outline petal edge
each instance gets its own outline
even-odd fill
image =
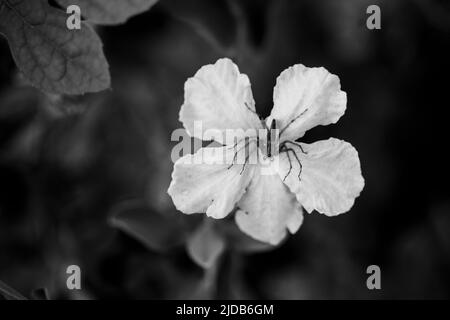
[[[347,95],[341,88],[339,77],[331,73],[326,69],[322,67],[318,68],[309,68],[301,64],[297,64],[288,68],[281,73],[277,79],[273,94],[274,106],[270,116],[267,121],[269,123],[274,119],[276,119],[281,129],[288,128],[282,133],[281,140],[296,140],[304,135],[307,130],[319,125],[327,125],[336,123],[345,112],[347,100]]]
[[[206,130],[217,130],[221,134],[216,134],[214,140],[221,143],[226,144],[224,131],[228,129],[257,129],[262,128],[261,122],[255,111],[255,104],[252,93],[249,79],[246,74],[241,74],[237,66],[229,58],[219,59],[215,64],[205,65],[198,70],[195,75],[186,81],[184,89],[184,102],[180,111],[180,119],[190,136],[205,140],[203,136]],[[196,122],[200,122],[202,130],[196,130]]]
[[[360,194],[364,186],[364,180],[362,176],[360,163],[358,153],[352,145],[344,141],[332,138],[316,142],[312,144],[307,144],[299,143],[307,154],[302,153],[299,147],[291,147],[295,151],[302,165],[302,169],[299,181],[298,174],[300,171],[300,166],[293,156],[292,152],[290,152],[291,161],[293,168],[289,174],[289,159],[286,152],[280,153],[280,159],[279,174],[291,191],[295,194],[297,199],[309,214],[314,210],[329,216],[334,216],[349,211],[353,205],[355,200]]]

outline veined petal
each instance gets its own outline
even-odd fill
[[[356,197],[358,197],[364,186],[364,180],[362,176],[358,154],[354,147],[347,142],[332,138],[311,144],[299,143],[307,154],[303,153],[298,146],[288,142],[286,146],[291,148],[293,151],[289,152],[290,161],[287,152],[281,152],[280,157],[279,174],[291,191],[296,195],[297,199],[309,214],[314,210],[329,216],[337,215],[348,211],[353,205]],[[302,166],[299,180],[300,165],[293,153],[295,153]],[[290,162],[292,164],[292,168],[289,174]]]
[[[272,119],[276,119],[279,125],[281,135],[280,140],[295,140],[303,136],[307,130],[319,125],[327,125],[332,123],[336,123],[345,112],[347,100],[346,93],[341,90],[339,77],[330,73],[324,68],[308,68],[301,64],[297,64],[283,71],[278,78],[273,94],[274,106],[270,116],[269,116],[266,123],[270,124]]]
[[[235,152],[233,147],[214,147],[209,148],[202,148],[192,155],[187,155],[181,158],[175,163],[172,175],[172,181],[169,187],[168,192],[172,199],[177,209],[187,214],[198,213],[206,213],[207,215],[217,219],[223,218],[229,214],[234,208],[236,204],[242,196],[252,177],[254,165],[246,165],[243,171],[243,164],[235,164],[230,167],[233,162]]]
[[[261,122],[255,112],[255,104],[252,93],[249,79],[245,74],[241,74],[238,68],[229,58],[220,59],[214,64],[204,66],[196,73],[194,77],[188,79],[185,84],[185,95],[184,102],[180,112],[180,120],[184,125],[189,134],[203,140],[207,140],[201,137],[206,130],[218,130],[222,133],[222,137],[215,136],[215,140],[221,143],[230,144],[230,141],[225,141],[224,131],[227,129],[257,129],[262,128]],[[195,126],[197,121],[201,121],[202,130],[195,130]],[[235,136],[243,137],[242,133]]]
[[[257,167],[252,180],[247,191],[239,202],[235,218],[238,227],[245,233],[257,240],[276,245],[286,236],[288,230],[292,233],[296,232],[302,223],[303,219],[302,209],[295,197],[283,183],[277,173],[269,174],[261,167]]]

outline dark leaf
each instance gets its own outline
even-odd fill
[[[197,264],[205,269],[208,269],[215,265],[218,259],[225,250],[226,247],[225,242],[221,235],[215,230],[212,223],[207,218],[202,225],[192,234],[188,241],[187,248],[188,252],[191,257]]]
[[[10,300],[26,300],[28,299],[14,289],[10,287],[1,281],[0,282],[0,293],[5,299]]]
[[[77,5],[80,7],[82,16],[86,17],[90,21],[97,24],[110,25],[118,24],[126,22],[131,17],[147,10],[155,4],[158,0],[57,0],[58,3],[65,7],[72,5]]]
[[[170,219],[161,215],[153,211],[138,201],[131,201],[119,205],[114,211],[110,220],[112,225],[140,241],[150,249],[159,252],[163,252],[183,242],[185,238],[185,233],[183,227],[177,219]]]
[[[69,30],[66,25],[67,15],[62,11],[49,6],[47,0],[0,0],[0,33],[4,34],[8,40],[14,59],[20,70],[31,84],[46,92],[65,94],[82,94],[88,92],[96,92],[109,88],[110,82],[109,67],[103,53],[102,42],[92,28],[87,23],[82,23],[81,30]]]

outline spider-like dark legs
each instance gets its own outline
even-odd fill
[[[293,166],[292,165],[291,159],[289,153],[289,151],[286,152],[289,162],[289,166],[290,165],[289,169],[286,175],[283,180],[283,182],[285,181],[288,176],[291,172]],[[282,148],[281,152],[285,151],[286,149],[287,148]]]
[[[243,146],[236,151],[235,151],[232,163],[228,166],[228,170],[232,168],[233,164],[234,165],[238,155],[242,150],[247,148],[250,144],[250,142],[254,139],[250,139],[245,142],[244,146]],[[247,154],[246,155],[245,160],[243,166],[240,173],[241,176],[243,172],[250,156],[250,152]],[[236,147],[239,142],[235,142],[233,148],[236,149]]]
[[[257,115],[258,117],[259,118],[258,114],[257,113],[257,112],[250,108],[249,104],[246,102],[244,102],[246,108],[251,112]]]
[[[287,143],[289,143],[298,147],[300,148],[298,149],[300,149],[302,153],[307,154],[308,154],[308,153],[304,151],[303,147],[298,143],[293,141],[284,141],[283,144],[284,145]]]
[[[233,146],[233,150],[235,150],[235,153],[233,159],[232,164],[227,168],[228,170],[233,166],[237,156],[237,154],[241,149],[238,151],[236,151],[236,149],[238,142],[236,138],[235,137],[235,142]]]
[[[296,153],[294,149],[285,147],[280,151],[285,151],[288,157],[289,162],[290,166],[289,170],[285,177],[284,176],[283,182],[287,178],[291,171],[293,166],[292,167],[292,163],[289,153],[291,151],[294,156],[299,165],[299,169],[298,178],[300,182],[301,180],[301,175],[303,168],[302,164]]]
[[[291,172],[293,167],[292,164],[292,160],[290,156],[290,152],[293,152],[292,153],[299,165],[299,169],[298,178],[301,182],[301,175],[303,168],[302,164],[298,156],[293,148],[285,146],[288,144],[288,143],[298,147],[301,151],[302,153],[307,154],[304,150],[301,145],[295,142],[289,141],[284,141],[281,146],[280,148],[280,152],[286,152],[288,159],[290,167],[288,172],[284,178],[283,181],[288,177]]]
[[[250,154],[248,154],[245,159],[245,161],[240,172],[240,175],[242,175],[242,173],[243,173],[247,163],[250,156]]]
[[[236,152],[236,147],[238,143],[239,142],[235,142],[234,146],[233,147],[234,151],[235,149],[234,156],[232,162],[227,169],[229,170],[234,165],[236,160],[237,160],[237,156],[241,150],[246,148],[248,146],[249,142],[246,142],[243,147],[239,148]]]
[[[265,121],[262,119],[260,117],[257,112],[251,109],[247,102],[244,102],[245,106],[248,110],[254,114],[259,118],[261,122],[267,130],[270,130],[267,125]]]
[[[285,127],[281,129],[280,134],[280,135],[291,125],[298,119],[304,115],[308,110],[308,108],[306,108],[303,112],[290,121]]]

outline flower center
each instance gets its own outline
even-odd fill
[[[279,151],[279,137],[280,133],[275,119],[272,119],[272,121],[270,127],[266,127],[266,135],[265,139],[261,141],[261,138],[260,141],[260,148],[263,153],[264,157],[264,159],[268,158],[273,161],[273,156],[277,155]]]

